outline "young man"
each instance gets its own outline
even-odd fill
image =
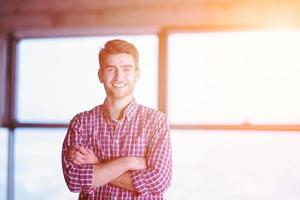
[[[149,200],[154,199],[163,199],[163,193],[169,187],[171,179],[171,170],[172,166],[169,127],[166,115],[153,109],[137,104],[133,96],[134,87],[139,78],[140,74],[138,63],[138,52],[134,45],[122,40],[111,40],[106,43],[104,48],[99,52],[99,59],[100,67],[98,73],[99,80],[104,86],[106,93],[106,98],[103,104],[96,107],[89,111],[77,114],[71,121],[63,144],[62,157],[62,163],[65,180],[69,189],[73,192],[80,192],[79,199],[145,199]]]

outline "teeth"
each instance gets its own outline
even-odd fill
[[[113,86],[116,87],[124,87],[126,85],[123,83],[114,83]]]

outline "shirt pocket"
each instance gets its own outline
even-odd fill
[[[93,151],[100,161],[102,161],[106,160],[110,158],[110,157],[109,138],[107,138],[103,135],[99,135],[99,134],[95,132],[90,138],[89,147],[89,148],[93,150]]]
[[[126,140],[125,138],[124,143],[121,150],[121,156],[128,156],[141,157],[145,157],[146,152],[147,148],[148,139],[149,131],[151,130],[143,128],[141,131],[133,135],[126,135]]]

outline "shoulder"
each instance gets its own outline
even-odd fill
[[[168,118],[166,114],[160,111],[140,104],[137,104],[137,111],[138,115],[143,116],[143,118],[144,118],[153,125],[156,126],[162,123],[168,124]]]
[[[100,111],[101,105],[98,105],[93,108],[89,110],[84,111],[77,114],[72,118],[71,122],[77,121],[78,122],[89,120],[96,118],[98,118],[99,117],[101,113]]]
[[[153,108],[149,107],[139,104],[137,104],[137,111],[141,113],[141,114],[145,114],[147,116],[151,116],[157,118],[167,118],[167,115],[164,113],[160,111]]]

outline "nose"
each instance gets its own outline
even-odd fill
[[[117,68],[115,72],[115,80],[122,80],[123,76],[123,74],[122,69],[118,68]]]

